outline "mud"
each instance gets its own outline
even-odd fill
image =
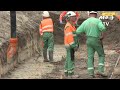
[[[105,48],[106,59],[105,62],[105,73],[109,76],[104,78],[102,77],[97,77],[96,75],[96,78],[90,78],[87,71],[87,55],[86,48],[83,48],[87,46],[82,45],[80,49],[80,52],[76,52],[75,56],[76,54],[75,65],[75,70],[74,68],[75,75],[79,75],[79,77],[77,78],[70,78],[64,77],[64,73],[63,71],[64,69],[65,57],[62,58],[61,61],[54,63],[53,64],[55,68],[55,69],[52,70],[52,72],[42,76],[43,79],[109,79],[110,76],[113,70],[113,68],[119,55],[119,54],[114,51],[116,50],[111,50],[111,51]],[[95,67],[94,65],[95,70],[95,74],[97,72],[98,62],[98,57],[96,52],[95,55],[95,61],[94,63]],[[120,77],[120,75],[118,71],[120,70],[120,69],[119,67],[117,72],[116,74],[115,72],[112,78],[113,79],[120,79],[119,75]],[[120,65],[119,63],[117,67],[118,67],[120,66]]]

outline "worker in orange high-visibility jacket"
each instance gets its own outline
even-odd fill
[[[76,31],[75,24],[77,17],[76,19],[76,14],[74,12],[70,11],[67,13],[67,18],[68,16],[67,20],[67,24],[65,25],[64,32],[64,42],[66,49],[67,53],[66,58],[64,69],[65,76],[71,76],[69,77],[73,76],[77,76],[75,75],[74,74],[74,58],[75,60],[74,56],[75,52],[78,48],[78,43],[76,39],[75,40],[76,36],[75,31]]]
[[[48,11],[44,11],[42,15],[43,17],[43,19],[40,24],[40,30],[39,30],[41,37],[42,35],[43,43],[43,52],[44,62],[46,62],[51,61],[52,63],[53,59],[53,55],[54,43],[54,38],[53,34],[54,28],[53,27],[53,23],[52,19],[51,19]],[[48,49],[49,57],[49,61],[47,58],[47,51]]]
[[[68,11],[63,11],[60,15],[59,20],[61,25],[63,22],[63,18],[66,16],[67,12],[70,12]],[[76,24],[80,16],[80,15],[77,11],[73,13],[77,14],[76,15],[76,19],[77,18],[75,22]]]

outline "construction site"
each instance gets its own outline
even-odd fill
[[[39,33],[39,26],[40,22],[42,19],[42,12],[44,11],[16,11],[16,34],[18,41],[17,50],[15,55],[10,59],[9,60],[7,56],[7,52],[9,45],[9,41],[11,37],[11,34],[10,11],[0,11],[0,79],[67,79],[63,77],[64,71],[64,65],[66,57],[66,51],[64,45],[64,28],[65,24],[60,24],[59,19],[60,13],[63,11],[48,11],[50,12],[50,16],[53,20],[54,24],[54,43],[55,41],[54,50],[54,54],[53,59],[54,57],[54,63],[47,62],[43,62],[42,47],[42,40]],[[106,78],[94,78],[97,79],[120,79],[120,60],[119,62],[120,56],[120,19],[116,17],[112,16],[115,17],[110,20],[108,18],[106,19],[103,18],[102,20],[106,26],[107,30],[105,33],[105,38],[103,39],[103,43],[105,54],[105,71],[108,75],[108,77]],[[88,58],[87,53],[86,38],[85,34],[81,34],[80,33],[79,38],[80,45],[78,50],[75,54],[75,74],[79,74],[79,78],[72,78],[75,79],[91,79],[88,77],[87,66],[87,62]],[[88,18],[87,11],[78,11],[80,15],[80,17],[77,23],[80,25]],[[98,56],[95,52],[94,63],[95,70],[97,70],[98,64]],[[103,12],[114,12],[118,14],[116,15],[120,15],[120,11],[99,11],[98,17],[100,17],[101,16]]]

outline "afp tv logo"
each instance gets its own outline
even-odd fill
[[[120,15],[116,15],[118,14],[115,12],[103,12],[99,18],[100,20],[104,20],[106,21],[102,23],[106,26],[109,26],[110,22],[111,21],[115,19],[113,18],[118,18],[116,19],[120,20]]]

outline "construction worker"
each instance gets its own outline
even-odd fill
[[[67,52],[65,64],[64,68],[65,70],[64,69],[65,76],[69,76],[72,77],[76,76],[77,78],[77,75],[74,75],[74,70],[73,72],[74,68],[74,58],[75,60],[74,54],[77,49],[78,49],[78,45],[77,38],[75,37],[77,37],[75,33],[76,29],[75,27],[75,23],[77,18],[76,19],[76,14],[74,12],[70,11],[68,12],[67,13],[67,19],[66,17],[67,21],[67,24],[65,25],[64,32],[64,42],[66,49]]]
[[[48,62],[48,61],[52,62],[53,60],[53,56],[54,42],[54,38],[53,34],[54,28],[53,27],[53,23],[52,19],[51,19],[48,11],[43,11],[43,15],[42,13],[43,19],[40,24],[40,31],[39,29],[40,33],[41,37],[42,35],[43,41],[43,52],[44,62]],[[49,61],[47,58],[47,49],[49,53]]]
[[[99,58],[99,62],[98,71],[97,75],[102,76],[106,76],[104,72],[104,68],[105,56],[104,50],[102,45],[101,40],[103,37],[101,37],[101,33],[107,30],[106,29],[106,28],[100,19],[97,18],[97,16],[98,12],[96,11],[90,11],[88,12],[89,18],[86,20],[77,28],[76,33],[76,34],[85,33],[87,37],[87,42],[86,40],[87,48],[88,56],[88,60],[87,64],[88,68],[87,67],[88,71],[88,72],[91,78],[94,78],[95,77],[94,72],[94,57],[95,51],[97,51]]]
[[[60,15],[59,20],[61,25],[62,23],[63,25],[63,18],[66,16],[67,12],[70,12],[68,11],[63,11]],[[73,13],[77,14],[76,15],[76,19],[77,18],[75,22],[76,22],[77,25],[77,22],[80,16],[78,12],[77,11]]]

